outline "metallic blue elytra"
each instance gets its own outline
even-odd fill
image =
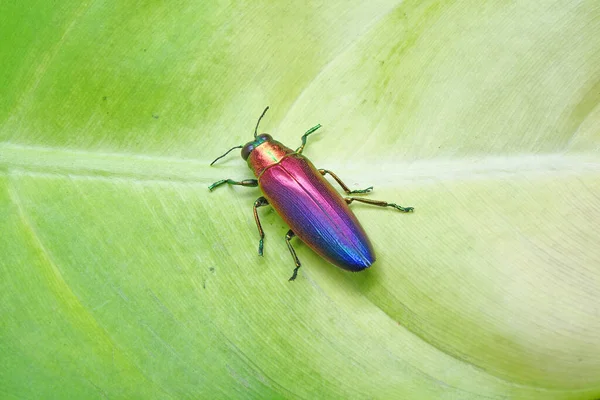
[[[310,161],[300,154],[291,154],[267,169],[259,177],[259,185],[266,199],[299,238],[319,255],[331,263],[343,269],[351,271],[359,271],[372,265],[375,260],[375,256],[372,245],[364,230],[344,199],[313,165]]]

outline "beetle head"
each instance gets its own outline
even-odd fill
[[[271,135],[264,133],[255,137],[254,141],[249,142],[243,146],[241,153],[242,159],[247,160],[251,152],[257,147],[263,143],[269,141],[273,140],[272,139]]]

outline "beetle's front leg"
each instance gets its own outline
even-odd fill
[[[264,237],[265,237],[260,221],[257,210],[257,208],[264,206],[269,205],[268,201],[262,196],[255,201],[253,208],[254,217],[256,222],[260,237],[258,252],[258,256],[263,256],[263,251]]]
[[[337,175],[332,172],[328,170],[323,169],[319,169],[319,171],[324,177],[324,175],[329,174],[340,186],[345,192],[347,194],[363,194],[371,192],[374,188],[372,186],[365,189],[351,191],[347,186]]]
[[[237,185],[249,187],[257,187],[259,182],[255,179],[248,179],[241,181],[236,181],[229,179],[223,179],[225,180],[221,180],[214,183],[208,187],[210,192],[211,191],[215,189],[215,188],[224,184],[235,185]]]
[[[345,200],[348,205],[355,201],[377,206],[384,207],[392,207],[400,211],[405,213],[414,211],[414,207],[403,207],[394,203],[388,203],[384,201],[373,200],[369,199],[350,197],[346,197]]]
[[[296,149],[296,152],[300,154],[301,154],[306,144],[307,138],[307,137],[321,127],[320,123],[319,125],[318,123],[317,125],[311,128],[306,132],[305,132],[301,138],[302,143],[301,146]]]
[[[296,266],[293,272],[293,275],[290,277],[289,281],[293,281],[296,279],[298,270],[301,266],[301,264],[292,245],[291,244],[290,240],[295,236],[295,233],[290,229],[287,233],[285,237],[286,242],[289,250],[294,260],[294,262]]]

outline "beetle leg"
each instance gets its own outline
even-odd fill
[[[328,170],[322,169],[317,170],[324,176],[324,175],[329,174],[341,187],[346,193],[347,194],[363,194],[371,192],[374,188],[372,186],[365,189],[359,190],[355,190],[351,191],[347,186],[337,175],[332,172]]]
[[[289,280],[289,281],[293,281],[296,279],[298,270],[301,266],[301,264],[292,245],[291,244],[290,240],[295,236],[295,233],[290,229],[287,233],[285,237],[286,242],[289,250],[294,260],[294,262],[296,266],[293,272],[293,274]]]
[[[399,205],[392,203],[388,203],[384,201],[373,200],[369,199],[350,197],[346,197],[345,200],[347,204],[351,204],[354,201],[356,201],[377,206],[384,207],[392,207],[402,212],[411,212],[415,209],[412,207],[403,207]]]
[[[248,179],[241,181],[240,182],[229,179],[225,179],[216,182],[209,186],[209,191],[213,190],[217,187],[224,184],[235,185],[239,185],[249,187],[257,187],[259,182],[255,179]]]
[[[265,237],[260,221],[257,210],[258,207],[269,205],[268,201],[264,197],[260,196],[254,203],[253,210],[255,221],[256,222],[260,237],[258,252],[258,256],[263,256],[263,251],[264,237]]]
[[[296,149],[296,153],[297,153],[301,154],[306,144],[307,138],[307,137],[321,127],[320,123],[319,125],[318,123],[317,125],[311,128],[301,137],[302,143],[302,145],[298,148]]]

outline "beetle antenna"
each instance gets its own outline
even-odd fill
[[[215,162],[224,157],[228,154],[235,149],[242,148],[243,148],[243,145],[239,145],[241,146],[236,146],[230,149],[225,153],[222,155],[218,157],[212,162],[211,162],[210,166],[212,166]]]
[[[257,130],[259,126],[261,120],[264,116],[269,108],[269,106],[267,106],[259,118],[255,128],[254,136],[256,139],[257,135]]]

